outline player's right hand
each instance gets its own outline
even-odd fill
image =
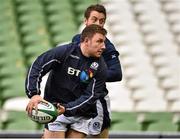
[[[30,114],[31,116],[32,110],[34,107],[37,111],[37,106],[40,101],[46,101],[39,95],[34,95],[29,101],[29,103],[27,105],[26,110],[29,116]]]

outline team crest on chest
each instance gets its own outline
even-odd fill
[[[97,62],[93,62],[90,66],[91,69],[98,70],[96,69],[100,66],[99,65]]]

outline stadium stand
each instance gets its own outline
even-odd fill
[[[4,8],[9,6],[9,8],[7,8],[7,12],[3,12],[5,13],[1,15],[7,20],[2,20],[2,22],[0,22],[3,26],[3,30],[4,30],[1,35],[3,36],[0,42],[1,46],[0,53],[2,54],[0,62],[1,66],[0,72],[1,76],[1,81],[0,85],[2,90],[1,95],[1,103],[3,106],[4,101],[12,97],[25,95],[24,94],[24,88],[23,88],[25,72],[25,66],[23,62],[24,60],[23,61],[22,51],[20,43],[16,25],[15,20],[13,14],[13,5],[9,2],[11,1],[6,1],[8,2],[4,2]],[[11,32],[8,36],[7,32],[9,32],[11,29]]]
[[[128,95],[123,95],[123,100],[130,100],[133,104],[132,114],[137,113],[136,118],[141,120],[140,124],[145,123],[146,130],[153,131],[177,131],[179,130],[172,121],[174,118],[177,124],[178,123],[179,113],[178,109],[180,85],[179,58],[179,45],[176,40],[175,34],[172,30],[172,23],[169,22],[169,16],[163,7],[169,3],[173,3],[169,9],[174,5],[179,4],[179,1],[162,1],[153,0],[149,1],[143,0],[112,0],[114,1],[103,0],[103,3],[106,5],[108,13],[108,20],[107,18],[109,28],[108,32],[111,33],[111,37],[120,53],[120,58],[123,70],[124,80],[122,84],[115,85],[108,86],[110,91],[110,95],[112,100],[112,111],[121,111],[118,107],[121,108],[124,103],[121,98],[115,98],[118,96],[122,96],[117,93],[124,94],[128,89]],[[167,129],[163,126],[161,126],[161,118],[163,122],[165,115],[171,115],[167,123],[171,129]],[[159,120],[151,121],[144,117],[149,117],[149,113],[154,113],[157,117],[161,117]],[[178,6],[173,11],[178,18]],[[113,123],[112,130],[121,123]],[[124,85],[123,89],[119,89],[121,85]],[[120,102],[113,102],[114,98]],[[144,128],[140,128],[137,130],[145,130]],[[146,126],[147,122],[151,126]],[[129,105],[129,101],[127,101],[127,105]],[[179,30],[173,29],[177,32]],[[159,114],[163,112],[166,114]],[[116,107],[113,107],[115,103]],[[173,18],[174,20],[178,20]],[[138,120],[134,122],[140,121]]]
[[[23,0],[18,0],[20,1],[15,1],[14,3],[16,6],[16,19],[19,25],[19,31],[22,39],[21,41],[23,45],[23,51],[26,58],[26,64],[29,66],[34,60],[34,58],[38,56],[38,55],[46,50],[50,49],[51,47],[49,40],[49,35],[46,26],[44,13],[43,8],[41,1],[34,0],[30,2],[31,1]]]
[[[107,12],[107,22],[106,27],[108,30],[108,36],[115,45],[120,54],[119,58],[121,62],[123,73],[123,82],[107,83],[111,100],[112,118],[112,122],[111,131],[136,131],[176,132],[180,131],[180,39],[180,0],[103,0],[99,1],[95,0],[7,0],[1,0],[0,9],[0,66],[0,129],[3,131],[22,130],[26,129],[32,131],[37,130],[41,131],[42,126],[35,123],[28,119],[24,110],[28,100],[24,91],[24,81],[26,72],[30,65],[38,55],[60,43],[70,41],[74,34],[78,33],[79,28],[82,27],[83,15],[84,10],[91,4],[100,2],[105,5]],[[45,84],[43,81],[42,88]]]
[[[55,0],[51,1],[44,1],[45,11],[45,12],[47,15],[47,20],[49,27],[49,31],[52,36],[52,41],[54,46],[55,46],[59,43],[63,43],[64,42],[69,41],[69,38],[72,38],[73,34],[75,33],[77,29],[74,19],[73,15],[71,2],[66,0],[61,1]],[[64,21],[66,22],[63,22]],[[68,30],[70,31],[67,31]]]

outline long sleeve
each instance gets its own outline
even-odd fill
[[[61,46],[62,47],[57,47],[46,52],[42,54],[38,57],[37,58],[32,64],[28,71],[26,78],[25,84],[25,88],[27,96],[30,98],[34,95],[39,94],[40,96],[40,84],[43,76],[56,66],[56,65],[61,63],[61,59],[65,50],[65,48]]]
[[[117,51],[116,50],[113,44],[112,44],[107,38],[105,42],[106,46],[106,50],[103,52],[103,56],[107,65],[108,69],[107,70],[107,80],[105,81],[110,82],[121,81],[122,79],[122,73],[121,66],[119,58],[119,52]]]

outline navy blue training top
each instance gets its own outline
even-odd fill
[[[25,85],[26,89],[26,94],[30,99],[33,95],[40,94],[40,83],[43,76],[50,71],[50,73],[46,85],[45,90],[44,99],[52,103],[61,103],[66,109],[64,114],[67,116],[77,116],[94,117],[97,115],[95,105],[96,100],[106,95],[106,93],[102,91],[105,86],[106,74],[107,67],[104,61],[103,57],[99,58],[91,58],[93,57],[88,58],[82,55],[79,45],[74,43],[70,43],[72,44],[68,44],[56,47],[44,53],[37,58],[31,66],[28,72]]]

